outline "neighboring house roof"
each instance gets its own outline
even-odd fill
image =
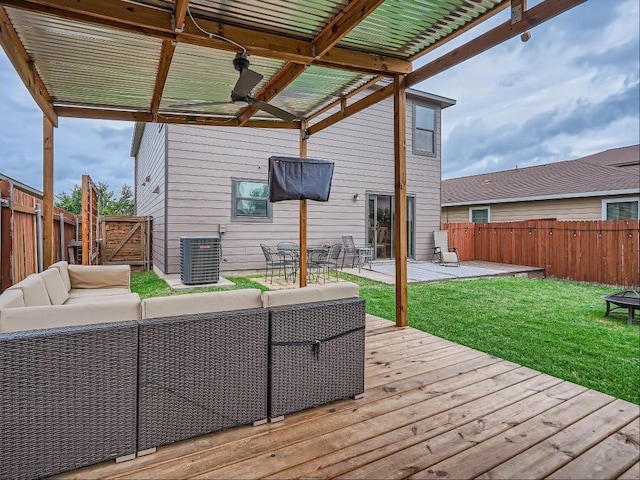
[[[634,145],[609,150],[585,157],[577,159],[524,168],[516,168],[511,170],[443,180],[441,192],[442,206],[450,206],[498,203],[611,195],[640,194],[640,145]]]

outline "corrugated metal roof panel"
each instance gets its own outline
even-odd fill
[[[382,53],[407,58],[417,53],[476,18],[480,15],[504,2],[504,0],[387,0],[341,40],[340,46],[376,53]]]
[[[348,0],[318,0],[313,2],[306,0],[240,0],[226,1],[204,0],[191,0],[189,4],[193,15],[201,15],[217,19],[223,22],[240,25],[272,32],[284,32],[297,35],[301,38],[311,39],[324,27],[326,23],[336,15],[348,4]],[[173,7],[173,2],[169,0],[162,1],[170,11]],[[159,4],[157,0],[145,0],[150,3]]]
[[[282,93],[270,102],[274,105],[297,115],[302,118],[320,109],[352,91],[372,79],[372,75],[364,75],[351,72],[316,66],[310,66],[300,76],[284,89]]]
[[[35,63],[38,72],[53,99],[55,105],[79,105],[144,109],[150,106],[158,63],[161,41],[120,31],[5,7],[6,12],[30,57]]]

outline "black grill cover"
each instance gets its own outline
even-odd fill
[[[301,200],[305,199],[325,202],[329,200],[330,191],[334,167],[334,162],[325,160],[306,158],[271,156],[269,160],[269,202],[275,202],[289,200]]]

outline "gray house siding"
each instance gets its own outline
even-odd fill
[[[167,126],[160,124],[145,124],[136,158],[135,174],[136,215],[153,216],[152,247],[154,265],[165,272],[164,240],[165,236],[165,184],[166,138]]]
[[[507,222],[546,218],[555,218],[561,221],[584,221],[603,220],[602,200],[614,200],[623,201],[631,197],[627,194],[619,196],[601,196],[552,200],[545,200],[499,203],[488,203],[465,206],[450,206],[442,208],[442,221],[451,223],[458,222],[469,222],[469,209],[479,207],[490,207],[490,222]]]
[[[297,241],[299,234],[299,202],[279,202],[272,205],[272,219],[268,221],[238,221],[232,218],[232,179],[267,181],[268,175],[268,158],[273,155],[299,156],[299,132],[294,130],[205,127],[182,125],[167,125],[168,170],[167,175],[167,263],[161,267],[167,273],[179,272],[179,238],[185,235],[220,235],[223,261],[220,269],[225,273],[260,270],[265,266],[260,244],[274,245],[281,241]],[[387,99],[311,137],[308,142],[308,156],[327,159],[335,162],[330,201],[325,203],[308,201],[308,243],[340,242],[342,234],[352,234],[357,244],[364,244],[366,236],[367,194],[393,195],[394,186],[393,131],[393,99]],[[436,154],[431,156],[412,154],[413,98],[409,97],[407,108],[407,191],[416,201],[416,259],[426,259],[431,248],[431,231],[440,228],[440,107],[426,103],[436,110]],[[154,236],[154,262],[159,268],[164,253],[159,252],[165,246]],[[142,143],[158,140],[145,136]],[[357,192],[361,198],[358,202],[352,199]]]

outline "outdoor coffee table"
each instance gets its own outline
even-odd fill
[[[602,297],[606,302],[606,309],[605,316],[608,316],[611,311],[621,308],[627,309],[628,315],[627,321],[628,325],[632,325],[635,310],[640,310],[640,295],[637,291],[628,290],[619,292],[608,295]],[[613,308],[610,304],[616,305]]]

